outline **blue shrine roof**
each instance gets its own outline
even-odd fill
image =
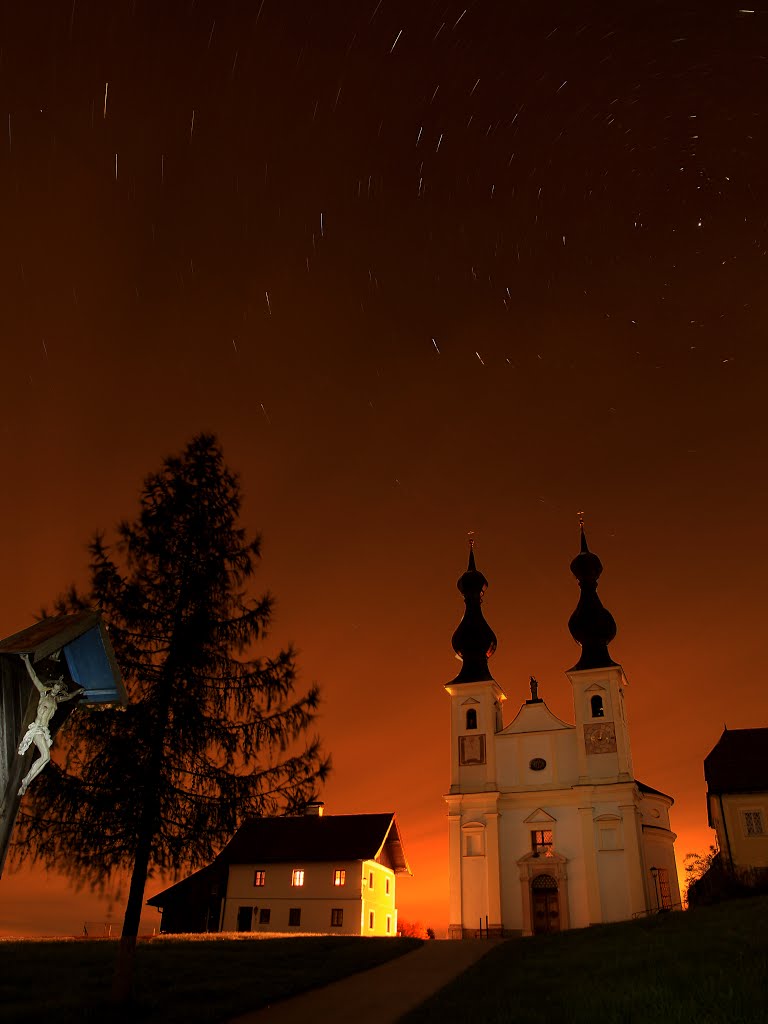
[[[101,614],[96,611],[83,611],[44,619],[0,642],[0,655],[30,654],[33,664],[62,651],[71,679],[85,691],[80,704],[127,704],[127,696],[118,665]]]

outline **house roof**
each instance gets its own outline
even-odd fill
[[[768,727],[747,729],[725,729],[717,743],[704,760],[704,771],[709,793],[718,793],[768,791]]]
[[[411,874],[403,849],[394,813],[377,814],[319,815],[314,814],[249,819],[238,830],[214,862],[147,900],[150,905],[163,907],[180,897],[191,898],[222,880],[229,864],[251,864],[339,862],[376,859],[385,849],[395,874]]]
[[[661,796],[669,800],[674,804],[674,799],[669,795],[651,787],[635,779],[635,783],[642,793],[652,795]]]
[[[199,898],[207,899],[214,887],[221,884],[226,876],[226,866],[214,860],[214,863],[202,868],[152,897],[146,901],[148,905],[163,908],[170,903],[179,899],[192,900]]]
[[[396,872],[410,874],[394,813],[376,814],[313,815],[255,818],[245,822],[217,858],[231,864],[292,862],[298,859],[308,862],[375,859],[385,847]]]

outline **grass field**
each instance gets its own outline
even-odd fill
[[[642,920],[508,942],[497,947],[462,976],[404,1019],[407,1024],[450,1024],[454,1022],[485,1024],[596,1024],[765,1024],[768,1020],[768,896],[685,912],[654,916]]]
[[[108,1001],[118,943],[110,940],[0,942],[0,1021],[6,1024],[45,1020],[61,1024],[85,1024],[97,1021],[118,1024],[125,1022],[210,1024],[374,966],[418,947],[421,940],[388,938],[292,937],[260,940],[240,939],[186,942],[167,939],[142,942],[137,947],[135,1004],[130,1011],[119,1016]]]

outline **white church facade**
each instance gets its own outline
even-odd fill
[[[538,695],[538,684],[531,678],[531,694],[508,727],[503,727],[501,706],[506,696],[487,666],[497,641],[480,608],[487,581],[476,568],[472,549],[468,569],[457,582],[466,604],[464,616],[452,639],[463,666],[458,676],[445,686],[451,700],[451,781],[447,800],[449,820],[450,938],[471,937],[486,931],[491,935],[527,935],[628,919],[637,915],[681,906],[669,813],[673,799],[635,779],[624,693],[626,680],[621,666],[612,660],[607,649],[616,632],[616,624],[595,593],[602,566],[596,555],[589,551],[582,527],[580,552],[570,565],[582,591],[568,628],[581,647],[581,658],[567,674],[573,693],[575,725],[558,719]]]

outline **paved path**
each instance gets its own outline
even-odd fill
[[[230,1024],[324,1024],[393,1024],[407,1012],[420,1004],[482,957],[501,940],[437,940],[427,941],[418,949],[372,969],[361,972],[326,986],[235,1018]]]

